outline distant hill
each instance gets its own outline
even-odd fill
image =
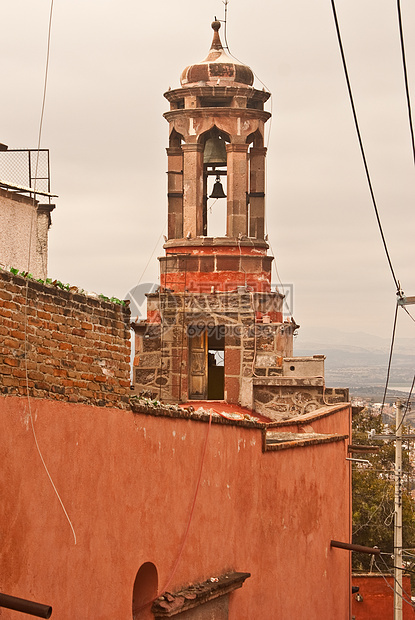
[[[307,328],[301,331],[294,344],[294,352],[296,356],[320,354],[326,355],[325,368],[327,386],[349,387],[352,394],[362,395],[362,389],[374,393],[380,393],[385,384],[390,344],[388,339],[361,332],[344,332],[332,329]],[[410,388],[415,370],[415,339],[396,339],[391,374],[389,384],[390,388],[405,387]]]

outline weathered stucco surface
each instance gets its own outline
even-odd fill
[[[0,189],[0,264],[10,266],[23,271],[29,271],[36,278],[46,279],[47,275],[48,241],[49,213],[42,211],[38,211],[37,204],[32,199]]]
[[[242,587],[230,595],[229,618],[234,620],[268,618],[349,619],[350,598],[349,552],[330,548],[330,539],[348,540],[350,511],[348,470],[345,441],[274,452],[262,452],[262,429],[220,424],[208,424],[178,417],[153,416],[114,409],[36,399],[30,400],[37,439],[46,463],[75,529],[77,543],[38,456],[25,397],[0,396],[0,487],[1,495],[0,525],[4,540],[0,560],[0,587],[3,592],[53,605],[53,617],[62,620],[85,618],[100,620],[132,618],[132,591],[137,571],[144,562],[151,562],[157,567],[159,591],[168,583],[169,591],[234,570],[252,573]],[[349,408],[338,407],[335,413],[319,421],[319,432],[329,420],[338,433],[349,433]],[[172,570],[179,555],[190,515],[207,435],[207,446],[199,490],[186,543],[174,576]],[[2,609],[3,620],[12,620],[16,613]]]
[[[381,575],[377,572],[368,574],[352,574],[352,585],[359,587],[359,596],[352,595],[352,615],[357,620],[389,620],[393,618],[394,612],[394,579],[392,575],[388,574]],[[411,605],[404,601],[402,605],[402,614],[403,620],[412,620],[415,616],[415,612]],[[411,580],[409,575],[403,575],[403,588],[407,599],[411,594]]]

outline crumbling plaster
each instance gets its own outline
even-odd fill
[[[0,189],[0,210],[1,214],[0,225],[0,264],[10,266],[23,271],[28,271],[36,278],[46,279],[47,275],[48,233],[50,221],[50,216],[48,212],[38,208],[38,203],[27,197],[19,195]]]

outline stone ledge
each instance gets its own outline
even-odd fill
[[[296,387],[308,387],[313,386],[315,387],[324,386],[324,378],[320,377],[304,377],[300,378],[296,377],[288,377],[281,376],[277,377],[253,377],[253,386],[268,386],[289,387],[293,386]]]
[[[306,447],[314,445],[337,442],[348,439],[348,435],[325,434],[311,433],[267,433],[266,435],[264,449],[266,451],[275,451],[293,448]]]
[[[276,428],[295,425],[301,426],[304,425],[308,425],[315,421],[334,414],[348,406],[351,403],[345,402],[344,403],[329,405],[322,405],[320,408],[309,413],[298,415],[284,420],[272,422],[267,425],[267,428]]]
[[[163,95],[168,101],[173,101],[178,99],[182,99],[186,96],[205,96],[218,97],[218,98],[226,96],[244,96],[261,100],[264,102],[268,100],[271,95],[266,91],[256,89],[251,86],[243,85],[218,85],[195,85],[189,86],[185,85],[173,90],[166,91]]]
[[[246,247],[253,251],[258,248],[267,250],[269,247],[268,243],[264,240],[255,238],[249,238],[239,239],[231,237],[217,237],[199,236],[188,239],[178,238],[180,239],[170,239],[162,246],[167,250],[182,247],[190,249],[195,247],[197,248],[205,246],[218,248],[223,247],[229,248],[229,247],[240,248]],[[168,252],[166,256],[172,256]],[[234,254],[238,256],[240,254]]]
[[[156,619],[172,617],[222,596],[228,594],[241,587],[246,579],[251,576],[250,573],[234,572],[217,577],[213,577],[201,583],[197,584],[191,585],[173,594],[166,592],[163,595],[156,599],[152,606],[152,611]]]
[[[267,427],[268,423],[245,419],[241,420],[224,417],[214,412],[210,415],[209,411],[195,411],[193,407],[182,407],[178,405],[172,405],[150,399],[135,397],[130,397],[130,405],[131,409],[134,414],[142,414],[163,417],[186,419],[193,421],[205,422],[209,423],[211,418],[212,424],[218,424],[230,426],[236,426],[263,430]],[[195,407],[197,407],[197,401],[195,401]]]

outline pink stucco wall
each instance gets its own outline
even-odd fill
[[[0,189],[0,209],[1,213],[0,226],[0,264],[10,266],[23,271],[30,271],[34,277],[45,279],[47,275],[48,251],[48,229],[49,225],[48,214],[38,213],[37,207],[29,197],[18,195],[13,196],[5,190]]]
[[[36,399],[30,400],[36,435],[45,461],[76,531],[76,545],[69,525],[39,458],[31,427],[26,398],[5,395],[0,398],[0,493],[0,528],[4,539],[0,559],[0,591],[54,606],[52,617],[61,620],[84,618],[96,620],[131,619],[133,583],[140,565],[150,561],[157,567],[160,590],[168,583],[169,590],[233,570],[251,572],[251,577],[230,598],[229,617],[234,620],[267,618],[288,620],[332,618],[348,620],[350,609],[350,573],[349,552],[330,548],[330,539],[348,540],[350,511],[349,476],[345,441],[263,454],[261,429],[218,424],[208,424],[187,419],[137,414],[120,410]],[[189,533],[176,573],[171,575],[182,543],[192,505],[206,436],[209,431],[201,482]],[[346,405],[335,412],[339,435],[349,428],[349,409]],[[17,613],[2,609],[0,615],[3,620],[15,619]]]

